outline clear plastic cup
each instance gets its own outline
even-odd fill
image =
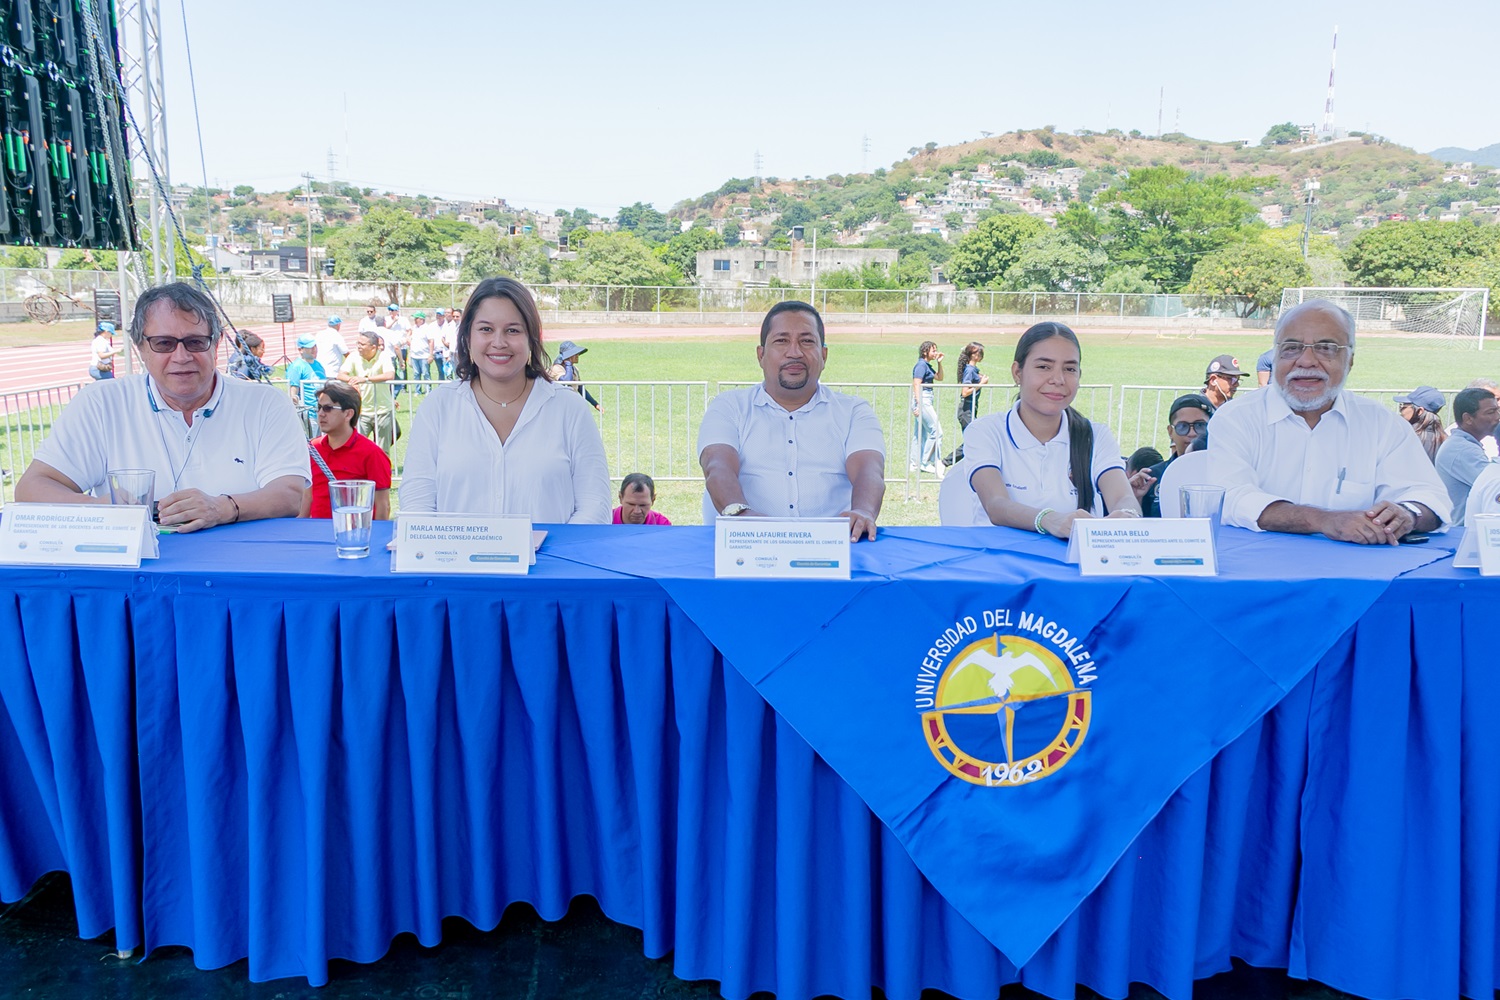
[[[373,498],[375,483],[370,480],[346,480],[329,483],[330,499],[337,557],[344,559],[363,558],[369,556],[373,511]]]
[[[147,469],[122,469],[108,472],[107,476],[111,505],[130,505],[152,507],[155,499],[154,494],[155,471]]]
[[[1225,493],[1222,487],[1199,484],[1180,487],[1181,516],[1185,518],[1207,518],[1211,520],[1213,529],[1217,530],[1221,523],[1222,509]]]

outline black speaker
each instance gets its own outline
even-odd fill
[[[96,326],[101,323],[108,322],[114,324],[117,329],[122,325],[122,313],[121,298],[119,293],[109,290],[100,290],[96,289],[93,293],[94,299],[93,309]]]
[[[273,294],[273,323],[289,323],[294,322],[294,313],[291,295],[286,294]]]

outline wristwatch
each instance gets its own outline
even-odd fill
[[[731,517],[736,516],[751,509],[749,504],[736,502],[728,504],[719,512],[721,516]]]
[[[1397,504],[1413,516],[1414,521],[1414,525],[1421,521],[1424,511],[1421,505],[1411,501],[1404,501]]]

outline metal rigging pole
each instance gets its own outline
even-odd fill
[[[148,204],[150,211],[136,213],[145,223],[140,241],[150,255],[152,285],[175,278],[175,233],[167,202],[171,190],[168,151],[160,8],[159,0],[122,0],[119,9],[119,35],[123,80],[130,113],[130,141],[134,187],[133,197]]]

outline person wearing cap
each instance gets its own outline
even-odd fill
[[[1464,513],[1469,493],[1475,482],[1491,463],[1481,442],[1492,438],[1500,421],[1500,401],[1486,388],[1466,388],[1455,395],[1453,409],[1457,422],[1454,431],[1439,448],[1434,462],[1437,472],[1448,490],[1453,504],[1455,524],[1464,524]]]
[[[316,335],[317,347],[317,359],[326,372],[338,373],[342,368],[344,359],[348,353],[341,330],[342,318],[336,315],[328,317],[327,326]]]
[[[575,391],[580,393],[593,408],[602,413],[602,407],[587,390],[581,382],[576,362],[576,358],[587,352],[588,348],[580,346],[570,341],[563,341],[554,360],[553,373],[554,380],[565,383]]]
[[[1206,368],[1203,394],[1216,409],[1233,398],[1238,388],[1239,382],[1244,373],[1240,369],[1236,358],[1228,354],[1215,357]]]
[[[1430,460],[1435,461],[1438,450],[1449,437],[1439,415],[1446,402],[1443,394],[1431,386],[1419,386],[1410,393],[1392,398],[1399,405],[1402,418],[1408,421]]]
[[[425,312],[418,311],[413,314],[408,346],[413,379],[419,383],[416,388],[419,394],[425,394],[427,390],[426,382],[432,380],[433,343],[432,336],[434,328],[428,325]]]
[[[1147,517],[1160,517],[1159,483],[1167,467],[1177,458],[1188,452],[1205,432],[1216,408],[1204,394],[1190,393],[1181,396],[1174,400],[1169,410],[1168,432],[1170,443],[1170,454],[1165,460],[1129,477],[1131,485],[1141,503],[1143,515]]]
[[[1274,335],[1276,360],[1269,387],[1222,405],[1210,419],[1209,481],[1224,488],[1223,524],[1255,530],[1324,535],[1332,539],[1365,544],[1395,544],[1408,533],[1442,530],[1451,518],[1451,501],[1445,487],[1406,424],[1385,406],[1351,393],[1344,387],[1355,353],[1354,317],[1334,303],[1319,299],[1300,304],[1281,313]]]
[[[100,322],[91,345],[90,375],[95,380],[110,379],[114,378],[114,358],[125,351],[125,344],[115,348],[113,341],[113,335],[116,329],[114,324],[109,322]]]
[[[317,360],[318,342],[314,335],[304,333],[297,338],[298,357],[287,365],[285,372],[292,400],[303,420],[304,428],[309,440],[316,434],[318,428],[317,413],[317,396],[322,386],[327,381],[326,368]]]
[[[767,516],[798,518],[847,518],[852,540],[874,539],[885,490],[884,474],[885,452],[881,424],[867,400],[833,391],[819,383],[828,355],[822,318],[811,304],[788,299],[772,307],[763,318],[757,357],[765,377],[758,385],[721,392],[707,405],[696,444],[705,480],[704,517]]]
[[[392,302],[387,305],[384,329],[384,346],[390,355],[396,375],[397,382],[394,387],[394,395],[399,396],[405,387],[401,384],[408,378],[408,343],[409,325],[400,315],[398,303]]]

